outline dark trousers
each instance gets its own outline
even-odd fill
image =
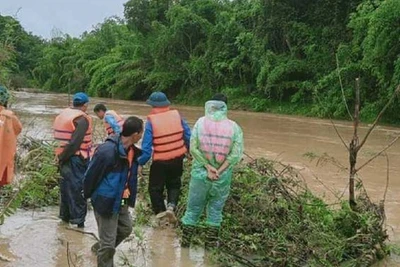
[[[95,211],[95,216],[98,227],[99,236],[100,240],[96,246],[98,247],[97,253],[97,257],[98,267],[113,267],[114,265],[113,258],[114,260],[115,249],[119,244],[131,234],[132,230],[132,220],[130,214],[128,210],[128,206],[124,205],[126,206],[122,206],[120,212],[111,216],[103,216]]]
[[[63,221],[72,223],[73,224],[80,224],[84,222],[86,217],[87,209],[87,203],[82,194],[83,186],[84,174],[86,170],[87,166],[87,162],[78,156],[72,156],[68,161],[64,162],[60,165],[60,173],[62,177],[60,181],[60,192],[61,196],[60,207],[60,217]]]
[[[166,210],[164,199],[164,189],[166,186],[167,192],[167,204],[175,207],[178,203],[180,194],[181,184],[181,178],[183,171],[183,157],[165,161],[156,161],[152,163],[150,170],[149,187],[149,191],[153,210],[155,214],[157,214]]]

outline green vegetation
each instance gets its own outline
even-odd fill
[[[323,117],[348,118],[342,95],[351,107],[354,101],[354,79],[361,76],[362,100],[362,120],[371,120],[382,107],[400,81],[400,44],[399,40],[400,2],[396,0],[319,0],[315,1],[265,0],[128,0],[125,5],[125,19],[109,18],[79,38],[61,35],[45,41],[26,33],[15,19],[8,17],[0,17],[0,81],[11,80],[14,86],[36,86],[56,92],[87,90],[91,95],[141,100],[155,90],[162,90],[176,101],[189,104],[200,104],[214,92],[222,91],[228,94],[234,107],[259,111],[281,112]],[[387,122],[396,122],[400,103],[397,99],[395,104],[383,119]],[[339,82],[338,72],[342,77],[343,91]]]
[[[334,205],[329,204],[309,191],[304,182],[291,167],[279,163],[263,159],[259,159],[247,164],[242,164],[236,168],[233,179],[231,194],[224,209],[224,218],[220,238],[220,248],[212,252],[211,259],[220,266],[369,266],[386,255],[389,250],[385,243],[387,236],[384,226],[385,217],[383,205],[376,205],[371,202],[360,184],[358,186],[357,210],[353,211],[346,200],[340,200]],[[141,198],[140,209],[135,208],[140,224],[149,221],[151,214],[147,188],[144,184],[139,191]],[[176,214],[180,219],[183,215],[186,207],[190,174],[190,167],[188,163],[183,178],[182,197]],[[200,245],[204,244],[205,232],[200,228],[196,235],[195,241]]]
[[[59,200],[59,177],[57,167],[54,163],[54,154],[52,145],[36,140],[25,137],[21,143],[19,149],[19,156],[17,159],[17,167],[19,171],[20,179],[16,184],[8,185],[1,189],[0,204],[0,225],[6,216],[12,215],[17,208],[41,208],[58,204]]]

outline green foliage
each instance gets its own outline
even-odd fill
[[[2,195],[0,205],[0,222],[4,221],[4,218],[13,214],[17,208],[38,208],[57,204],[59,200],[59,190],[58,181],[59,177],[57,168],[54,162],[54,149],[52,145],[43,143],[39,141],[27,138],[25,138],[21,145],[26,152],[16,160],[20,173],[21,179],[16,186],[9,185],[3,188],[1,194]]]
[[[45,42],[25,32],[17,21],[9,17],[0,17],[0,82],[14,80],[15,86],[33,82],[44,89],[60,92],[84,90],[95,96],[142,100],[155,90],[165,91],[171,99],[190,104],[201,104],[216,91],[228,91],[233,107],[257,111],[281,112],[323,117],[349,118],[342,95],[352,111],[355,78],[361,77],[362,120],[372,120],[375,112],[381,109],[400,81],[399,0],[329,0],[307,1],[238,0],[232,1],[202,0],[128,0],[124,6],[125,19],[109,18],[79,38],[62,35]],[[400,101],[396,101],[382,119],[392,122],[398,121],[397,111]],[[339,72],[342,80],[343,90],[339,82]]]
[[[17,20],[9,16],[0,16],[0,83],[15,87],[25,87],[33,84],[33,77],[31,73],[32,69],[36,66],[38,60],[42,55],[42,46],[43,42],[42,39],[25,31]]]

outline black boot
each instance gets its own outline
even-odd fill
[[[219,232],[220,228],[218,227],[207,227],[206,230],[206,234],[205,249],[207,250],[211,250],[215,249],[219,247]]]
[[[190,247],[191,240],[194,233],[195,228],[194,226],[186,225],[182,225],[182,234],[181,247],[187,248]]]

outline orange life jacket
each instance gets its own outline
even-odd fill
[[[53,125],[54,131],[54,137],[58,144],[57,148],[55,150],[55,155],[60,155],[63,151],[66,145],[71,141],[72,135],[75,130],[74,120],[79,117],[83,116],[89,121],[89,126],[82,143],[81,144],[79,149],[76,153],[76,155],[80,155],[85,159],[90,158],[92,154],[91,150],[92,146],[92,118],[81,110],[77,109],[70,108],[66,108],[57,116],[55,120]]]
[[[122,131],[122,127],[124,122],[123,118],[119,115],[113,110],[107,110],[105,114],[105,116],[108,115],[112,115],[120,126]],[[115,134],[112,128],[105,120],[105,117],[103,120],[106,131],[108,135]]]
[[[21,131],[22,130],[22,126],[20,122],[13,112],[4,108],[5,107],[0,106],[0,186],[11,183],[13,179],[14,175],[14,159],[16,151],[17,143],[17,138]]]
[[[163,161],[177,158],[183,156],[187,151],[187,149],[184,142],[183,135],[184,130],[183,129],[181,119],[179,112],[175,110],[171,110],[163,108],[154,108],[151,114],[148,116],[148,120],[151,122],[153,131],[153,161]]]

